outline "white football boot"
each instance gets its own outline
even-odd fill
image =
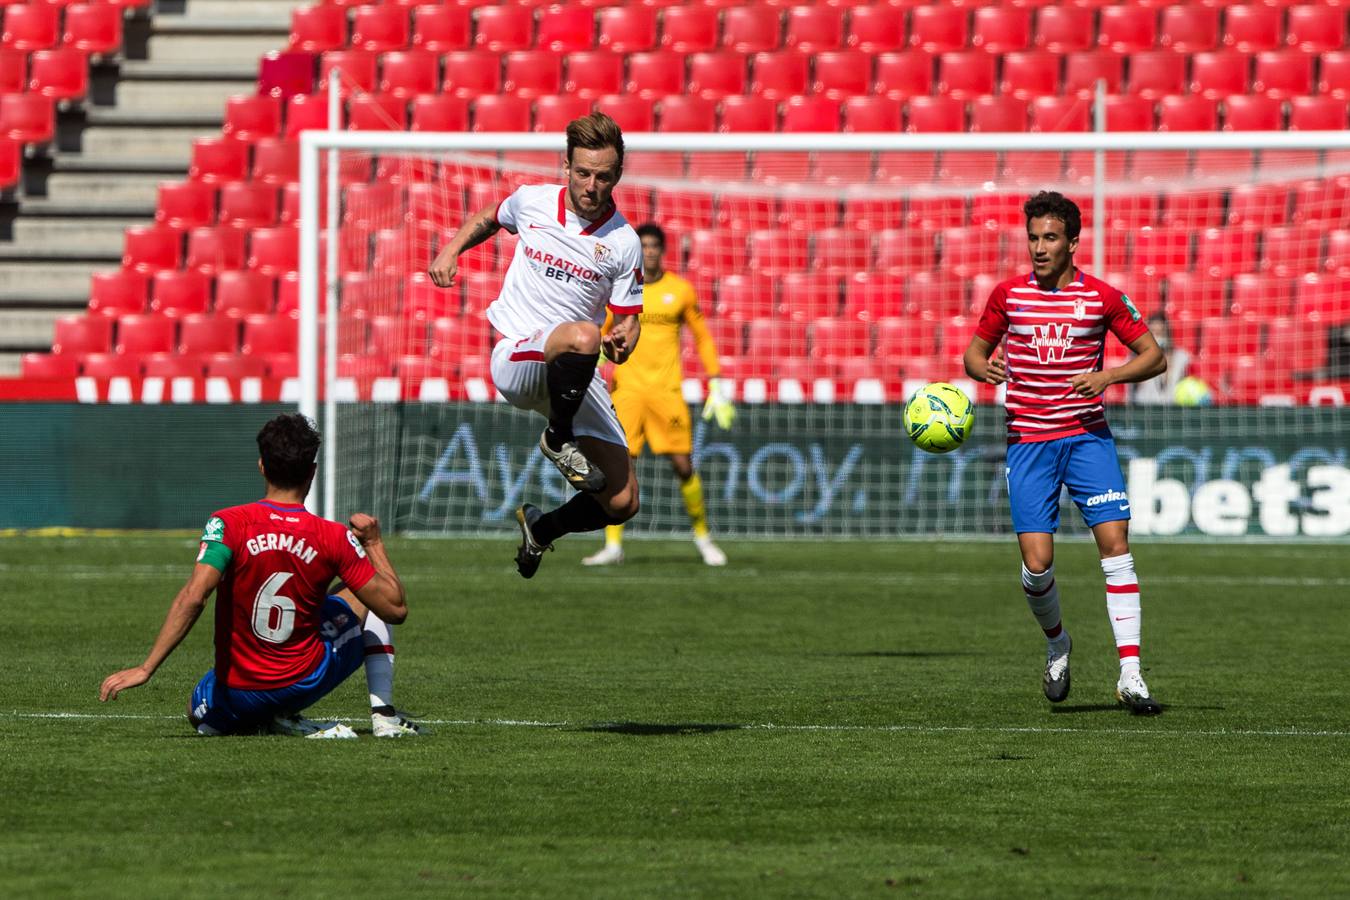
[[[396,711],[393,716],[388,716],[378,713],[372,712],[372,734],[378,738],[392,738],[416,736],[421,734],[421,728],[403,713]]]
[[[269,731],[274,734],[301,737],[309,739],[356,739],[356,732],[345,724],[336,722],[317,722],[295,714],[275,716],[269,726]]]
[[[726,566],[727,558],[724,552],[707,536],[695,537],[694,541],[706,565],[715,567]]]
[[[624,557],[622,545],[606,544],[601,550],[582,559],[583,566],[601,566],[622,564]]]
[[[1058,703],[1067,698],[1070,688],[1070,669],[1069,662],[1072,642],[1066,631],[1062,640],[1052,640],[1047,642],[1047,659],[1043,677],[1043,690],[1046,697],[1051,703]]]
[[[1117,684],[1116,695],[1119,702],[1129,708],[1134,715],[1151,716],[1161,714],[1162,706],[1152,697],[1146,684],[1140,673],[1136,670],[1121,676]]]

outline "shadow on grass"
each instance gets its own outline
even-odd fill
[[[1113,703],[1111,704],[1092,704],[1062,705],[1052,706],[1050,710],[1052,714],[1068,714],[1102,712],[1123,712],[1123,708],[1119,704]]]
[[[705,734],[743,729],[743,725],[720,723],[668,723],[615,722],[617,723],[598,723],[572,729],[578,731],[608,733],[638,736],[659,736]]]
[[[915,650],[873,650],[871,651],[858,651],[809,654],[816,657],[851,658],[946,658],[976,656],[974,651],[937,651]]]

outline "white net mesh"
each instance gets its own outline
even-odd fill
[[[694,446],[716,531],[757,535],[882,534],[1005,531],[1001,395],[965,379],[960,360],[991,288],[1029,267],[1022,202],[1040,188],[1061,190],[1078,202],[1085,216],[1077,263],[1128,293],[1168,346],[1171,369],[1154,383],[1108,390],[1109,412],[1130,477],[1182,482],[1188,498],[1185,522],[1175,530],[1160,498],[1154,530],[1276,534],[1288,524],[1263,523],[1255,498],[1264,469],[1289,463],[1298,496],[1286,501],[1300,533],[1341,533],[1308,477],[1309,468],[1345,466],[1343,396],[1350,391],[1350,154],[1331,150],[1111,151],[1105,154],[1104,217],[1093,209],[1093,152],[973,151],[955,146],[945,151],[687,152],[630,150],[616,203],[631,223],[656,222],[667,232],[666,268],[693,282],[742,415],[728,434],[698,423]],[[517,503],[561,500],[565,488],[532,448],[540,423],[494,399],[487,363],[494,336],[484,316],[512,257],[516,238],[504,232],[460,257],[458,286],[440,291],[424,275],[430,259],[469,214],[495,204],[521,184],[561,182],[560,156],[554,152],[447,150],[435,153],[342,151],[338,371],[339,410],[338,511],[362,500],[402,529],[459,532],[508,529]],[[953,380],[982,403],[973,444],[950,458],[922,457],[900,436],[898,404],[918,383]],[[645,508],[634,529],[667,532],[687,527],[678,491],[665,463],[647,458],[639,466]],[[1207,482],[1235,482],[1247,498],[1246,523],[1213,528],[1199,504]],[[685,340],[686,397],[701,398],[702,365]],[[1107,336],[1106,366],[1120,365],[1130,352]],[[1075,513],[1063,518],[1068,532],[1081,529]]]

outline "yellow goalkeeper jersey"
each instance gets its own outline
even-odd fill
[[[689,281],[666,271],[658,280],[644,284],[643,311],[640,315],[641,332],[636,350],[623,365],[614,366],[614,389],[657,390],[679,390],[682,378],[680,331],[682,325],[689,326],[697,351],[709,378],[720,374],[717,352],[703,316],[698,306],[696,294]],[[607,332],[612,323],[612,313],[608,318],[603,329]]]

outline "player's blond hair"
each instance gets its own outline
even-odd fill
[[[578,147],[591,150],[599,150],[610,146],[616,151],[618,166],[622,170],[624,154],[624,144],[621,129],[613,119],[603,112],[595,111],[590,114],[576,119],[569,123],[566,130],[567,139],[566,158],[570,165],[573,157],[573,150]]]

